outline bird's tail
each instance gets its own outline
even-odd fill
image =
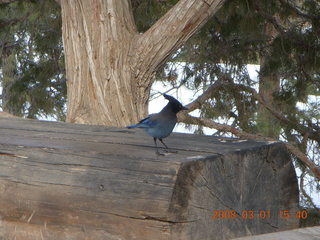
[[[135,128],[137,128],[139,124],[134,124],[136,125],[131,125],[127,126],[128,129]]]

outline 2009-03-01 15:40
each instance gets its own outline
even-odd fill
[[[301,219],[307,219],[309,213],[305,210],[300,210],[292,212],[291,212],[287,210],[276,211],[272,212],[271,210],[262,210],[256,211],[250,210],[246,210],[239,212],[234,211],[236,210],[213,210],[212,212],[211,219],[218,219],[216,220],[223,219],[269,219],[273,217],[279,217],[282,219],[296,218]]]

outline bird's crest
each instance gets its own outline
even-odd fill
[[[164,97],[168,100],[169,100],[169,102],[173,103],[177,103],[181,104],[178,100],[171,96],[166,94],[163,94]]]
[[[174,112],[177,113],[182,110],[188,110],[188,108],[184,107],[178,100],[171,96],[166,94],[163,94],[164,97],[168,100],[169,100],[169,104],[171,104],[171,106]]]

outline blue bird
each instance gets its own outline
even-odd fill
[[[188,108],[184,107],[180,102],[173,97],[164,93],[163,95],[169,102],[159,113],[150,115],[146,118],[141,120],[138,124],[127,126],[127,128],[143,128],[146,130],[147,134],[153,137],[156,150],[156,154],[161,155],[165,155],[159,152],[157,145],[157,138],[164,145],[167,150],[168,146],[163,142],[163,138],[168,137],[171,133],[177,121],[177,117],[176,115],[179,111],[184,110],[188,110]]]

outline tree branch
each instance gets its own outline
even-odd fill
[[[222,124],[217,123],[209,119],[205,118],[199,118],[188,115],[185,113],[179,113],[178,116],[179,122],[183,122],[189,124],[195,124],[212,128],[222,131],[227,132],[229,132],[241,138],[248,139],[265,141],[274,142],[278,142],[278,140],[269,137],[248,133],[239,129],[237,129],[228,125]],[[318,166],[313,162],[303,153],[296,147],[290,143],[286,142],[284,142],[284,143],[289,151],[304,163],[306,164],[316,177],[320,178],[320,167]]]
[[[7,20],[2,20],[0,23],[0,28],[2,28],[9,25],[13,25],[17,23],[25,21],[31,14],[32,13],[27,13],[25,16],[17,18],[15,18]],[[1,1],[0,3],[1,5]]]
[[[285,32],[285,28],[281,25],[278,18],[274,16],[270,15],[265,12],[265,8],[263,11],[255,1],[254,3],[255,8],[259,13],[259,14],[274,26],[274,27],[278,32],[283,34]]]
[[[143,34],[136,37],[134,43],[134,48],[133,46],[134,53],[138,59],[138,65],[138,69],[142,69],[139,66],[144,66],[144,69],[148,69],[148,74],[156,71],[158,66],[165,62],[165,60],[190,38],[222,5],[225,0],[181,0],[173,7],[150,28]],[[143,71],[137,74],[145,74]]]
[[[204,102],[212,97],[216,91],[217,92],[222,87],[224,83],[220,80],[219,80],[207,88],[199,97],[192,102],[190,103],[186,106],[189,110],[186,112],[190,112],[196,109],[199,109]]]
[[[280,1],[283,5],[287,6],[298,15],[301,17],[308,19],[316,20],[320,20],[320,16],[312,14],[310,14],[303,12],[299,6],[297,6],[295,2],[288,0],[280,0]]]
[[[261,97],[259,93],[258,93],[252,88],[239,84],[233,84],[236,89],[240,89],[248,92],[252,94],[252,95],[256,100],[273,114],[277,119],[286,124],[290,126],[303,135],[308,135],[309,138],[314,140],[320,143],[320,137],[315,128],[310,128],[296,122],[293,122],[274,109],[272,105],[268,103]]]
[[[311,139],[316,141],[320,143],[319,128],[311,123],[308,123],[309,127],[307,127],[302,124],[295,122],[293,122],[274,109],[273,106],[265,101],[256,90],[250,87],[240,84],[233,83],[233,82],[230,76],[225,75],[217,81],[212,85],[201,95],[195,100],[186,106],[189,108],[188,112],[190,112],[201,107],[201,106],[207,99],[211,98],[214,93],[219,90],[223,87],[230,87],[238,91],[244,91],[249,93],[263,106],[268,110],[280,121],[290,126],[297,131],[303,135],[307,135]]]

